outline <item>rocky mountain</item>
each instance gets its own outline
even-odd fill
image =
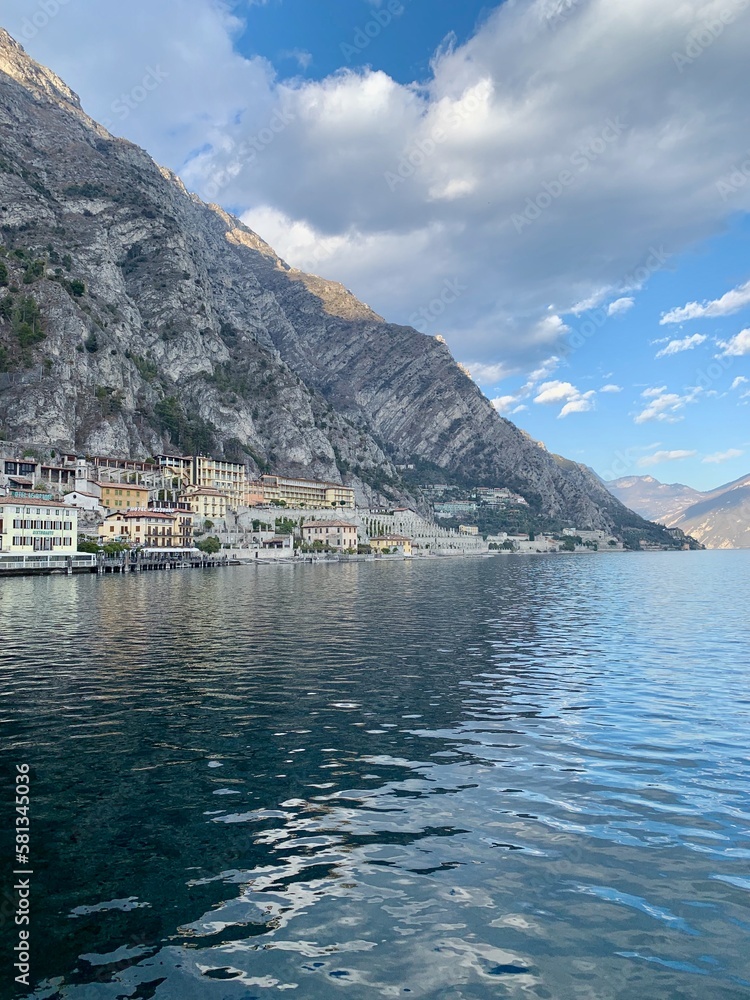
[[[703,498],[704,494],[683,484],[665,484],[650,476],[628,476],[604,483],[608,490],[627,507],[649,520],[662,521],[665,516],[675,516],[682,510]]]
[[[708,548],[750,548],[750,475],[706,492],[697,491],[681,484],[666,485],[651,477],[626,477],[605,484],[613,495],[643,516],[659,522],[670,528],[676,527],[695,538]]]
[[[191,195],[175,175],[157,166],[143,150],[110,134],[85,114],[76,95],[51,72],[36,63],[0,28],[0,434],[7,440],[90,453],[146,456],[162,450],[200,451],[248,462],[252,470],[269,469],[351,482],[361,497],[409,495],[395,465],[412,463],[443,478],[509,486],[523,495],[540,515],[581,526],[669,537],[624,508],[585,467],[551,455],[498,413],[438,339],[386,322],[341,285],[292,269],[256,234],[220,208]]]

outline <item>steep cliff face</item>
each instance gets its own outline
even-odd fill
[[[4,244],[0,281],[0,428],[4,437],[91,452],[147,455],[162,449],[201,450],[249,460],[252,466],[353,482],[361,495],[405,495],[393,462],[420,460],[478,482],[513,486],[541,512],[587,527],[611,528],[633,518],[584,467],[550,455],[497,413],[438,340],[384,321],[342,286],[289,268],[257,235],[218,207],[204,204],[142,150],[113,136],[86,116],[74,94],[49,71],[36,65],[0,28],[0,241]]]

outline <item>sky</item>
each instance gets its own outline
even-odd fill
[[[132,0],[120,5],[99,0],[3,0],[2,23],[35,59],[51,67],[78,93],[87,112],[179,174],[189,189],[235,213],[292,265],[342,282],[386,319],[442,337],[499,411],[554,451],[591,466],[604,479],[640,474],[708,490],[750,472],[750,137],[746,70],[750,39],[750,0],[507,0],[503,3],[460,0]]]

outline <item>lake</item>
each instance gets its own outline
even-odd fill
[[[31,990],[15,993],[9,949],[18,938],[6,905],[13,882],[13,805],[4,779],[2,997],[165,1000],[271,998],[283,992],[313,1000],[411,997],[477,1000],[496,997],[660,1000],[750,997],[750,551],[388,561],[333,565],[268,566],[102,577],[0,580],[2,767],[12,784],[17,765],[30,765]]]

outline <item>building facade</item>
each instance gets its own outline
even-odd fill
[[[405,536],[395,535],[384,535],[371,537],[369,542],[370,546],[374,551],[381,552],[387,549],[388,551],[396,550],[406,555],[412,555],[412,543],[411,539]]]
[[[77,552],[77,525],[78,511],[57,501],[24,499],[9,497],[0,497],[0,553],[25,556],[37,554],[72,555]]]
[[[176,514],[142,509],[111,513],[99,527],[99,538],[102,543],[116,541],[146,548],[169,548],[180,547],[175,540]]]
[[[256,486],[257,492],[262,492],[267,502],[275,501],[283,501],[287,506],[305,509],[342,507],[351,509],[355,507],[355,497],[354,490],[341,484],[297,478],[268,475],[263,475]]]
[[[317,542],[337,550],[356,549],[358,540],[358,530],[356,525],[345,521],[311,521],[302,525],[302,539],[306,544],[311,545]]]
[[[132,509],[142,509],[148,507],[149,495],[148,488],[130,484],[123,484],[99,482],[94,485],[94,491],[99,493],[101,505],[111,511],[116,511]]]
[[[204,520],[208,519],[213,521],[225,519],[228,505],[228,497],[223,493],[216,489],[201,487],[190,487],[179,498],[180,502],[187,503],[198,520]]]
[[[80,490],[74,490],[64,495],[62,502],[67,506],[94,512],[98,510],[101,505],[100,497],[98,495]]]

